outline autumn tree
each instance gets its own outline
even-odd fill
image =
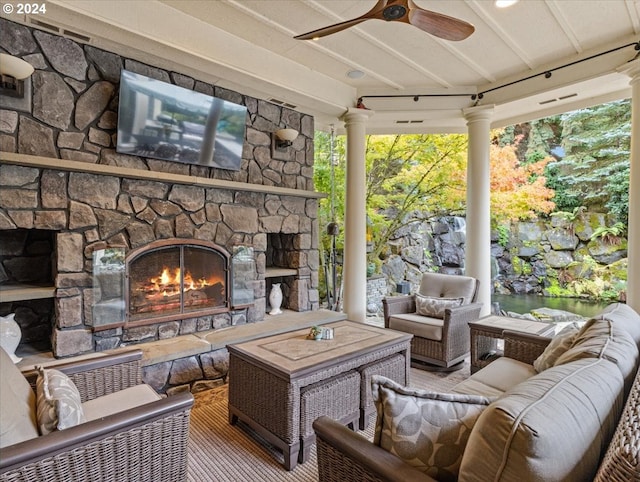
[[[375,261],[397,231],[411,224],[445,216],[457,215],[464,216],[466,205],[467,136],[459,134],[439,135],[408,135],[366,136],[366,196],[367,214],[370,220],[372,248],[369,258]],[[518,160],[514,146],[500,146],[494,132],[494,142],[491,146],[491,197],[492,219],[494,225],[510,220],[529,219],[540,213],[549,213],[553,208],[553,191],[545,187],[544,168],[550,158],[523,163]],[[343,227],[345,180],[345,139],[341,135],[335,139],[332,161],[329,134],[320,132],[316,134],[315,180],[316,190],[331,193],[333,175],[333,203],[335,215],[331,213],[332,197],[321,200],[319,217],[325,250],[329,248],[330,237],[324,235],[324,227],[333,220]],[[342,247],[342,232],[337,245]]]
[[[491,191],[490,198],[492,223],[497,225],[512,221],[523,220],[535,218],[539,214],[547,214],[553,210],[555,205],[551,200],[554,196],[554,191],[546,186],[546,179],[543,174],[546,165],[551,161],[550,157],[535,161],[531,160],[527,163],[520,162],[516,154],[517,146],[517,138],[514,144],[501,146],[498,141],[498,135],[494,132],[494,140],[490,148]]]

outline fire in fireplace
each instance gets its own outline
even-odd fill
[[[204,241],[171,239],[158,241],[132,252],[127,259],[127,310],[129,322],[170,320],[228,311],[230,306],[229,299],[229,254],[221,247]]]

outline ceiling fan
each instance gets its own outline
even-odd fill
[[[303,34],[294,37],[295,39],[304,40],[314,39],[333,34],[356,25],[367,20],[376,19],[388,21],[397,21],[410,24],[430,34],[447,40],[456,41],[464,40],[474,32],[474,26],[462,20],[418,7],[413,0],[378,0],[375,6],[365,14],[359,17],[322,28]]]

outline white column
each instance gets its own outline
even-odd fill
[[[468,129],[468,148],[466,214],[466,233],[465,274],[478,279],[480,283],[477,301],[483,303],[481,316],[490,314],[491,308],[491,250],[490,227],[490,121],[493,111],[493,105],[473,107],[463,110]]]
[[[366,109],[351,108],[342,117],[347,133],[347,147],[345,209],[343,281],[343,309],[349,320],[362,322],[366,320],[366,166],[365,160],[366,140],[366,121],[374,112]]]
[[[627,304],[636,311],[640,313],[640,59],[625,64],[618,70],[631,77],[632,99],[631,147],[630,162],[628,229],[628,260],[627,283]]]

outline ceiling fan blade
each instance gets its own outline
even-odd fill
[[[310,40],[322,37],[333,34],[363,22],[369,18],[358,17],[354,19],[343,22],[322,28],[303,34],[294,37],[294,39],[303,40]]]
[[[303,40],[309,40],[322,37],[333,34],[356,25],[364,21],[374,18],[379,18],[382,11],[389,1],[390,0],[378,0],[376,4],[367,12],[361,16],[356,18],[335,24],[302,34],[295,36],[294,39]]]
[[[413,2],[409,2],[411,9],[409,13],[409,23],[414,26],[428,33],[446,40],[455,41],[463,40],[470,36],[475,30],[474,26],[462,20],[442,14],[417,7]]]

